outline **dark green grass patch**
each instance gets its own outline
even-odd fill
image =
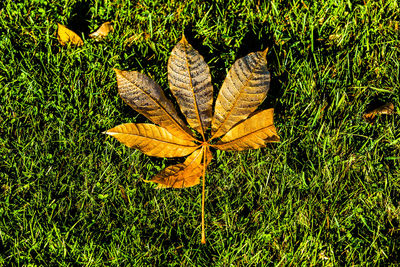
[[[208,3],[201,1],[107,1],[107,5],[92,1],[18,1],[5,0],[0,6],[0,264],[19,264],[146,265],[228,265],[251,266],[270,263],[285,265],[399,264],[400,228],[400,115],[400,44],[398,3],[394,1],[326,1],[322,2],[304,1],[231,1]],[[125,147],[101,132],[121,123],[145,120],[118,98],[114,68],[141,71],[153,77],[167,92],[167,60],[171,50],[183,33],[210,65],[215,93],[219,90],[227,71],[234,61],[250,52],[269,48],[268,59],[272,80],[269,95],[262,108],[274,106],[276,124],[282,141],[260,150],[237,153],[216,152],[207,175],[206,225],[207,245],[200,245],[200,209],[201,187],[178,190],[155,190],[141,179],[148,179],[174,160],[154,159]],[[65,24],[84,38],[83,47],[61,47],[55,35],[57,22]],[[388,102],[395,104],[395,115],[379,117],[371,124],[361,117],[367,109]],[[103,41],[97,43],[87,38],[103,21],[114,20],[115,31]],[[127,198],[121,197],[121,186],[125,189]]]

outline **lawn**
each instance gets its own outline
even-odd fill
[[[400,265],[400,17],[398,1],[209,1],[168,1],[151,0],[133,1],[117,0],[101,1],[3,0],[0,7],[0,265],[116,265],[253,266],[258,264],[295,265]],[[271,74],[271,88],[261,109],[275,108],[275,122],[281,141],[261,149],[235,153],[216,151],[206,176],[206,245],[200,244],[201,186],[184,189],[154,190],[155,185],[144,182],[167,166],[182,160],[149,157],[101,133],[121,123],[147,121],[119,98],[114,68],[140,71],[152,77],[172,99],[168,89],[167,62],[172,49],[184,33],[189,41],[204,57],[210,68],[215,97],[232,63],[249,53],[268,48],[268,64]],[[56,36],[58,22],[78,33],[84,40],[84,46],[60,46]],[[87,36],[105,21],[114,21],[114,32],[102,41],[96,42]],[[389,102],[394,103],[394,115],[378,115],[372,122],[363,118],[364,112]]]

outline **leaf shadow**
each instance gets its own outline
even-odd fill
[[[82,32],[85,36],[89,34],[89,22],[88,20],[90,8],[90,2],[88,1],[80,1],[82,2],[77,2],[73,7],[71,13],[72,15],[68,22],[67,27],[75,32],[80,36]]]
[[[381,107],[390,102],[391,101],[387,100],[380,96],[378,96],[374,98],[367,104],[367,107],[365,111],[365,113],[369,113],[376,109]]]
[[[288,80],[288,72],[278,69],[279,53],[281,49],[276,43],[273,37],[273,34],[266,23],[260,23],[252,26],[243,37],[241,45],[235,50],[235,61],[253,52],[262,51],[268,48],[267,60],[271,75],[270,89],[266,100],[260,105],[260,109],[264,109],[274,107],[278,114],[283,108],[282,105],[278,100],[283,96],[283,89]],[[214,61],[210,66],[210,70],[213,84],[218,86],[213,92],[215,100],[226,75],[224,60],[213,60],[216,54],[226,53],[233,48],[222,42],[214,43],[212,48],[204,44],[198,33],[194,30],[192,25],[190,25],[185,28],[184,33],[187,39],[198,52],[204,57],[206,62]],[[210,51],[216,51],[213,53]]]
[[[242,39],[242,43],[237,52],[237,59],[243,57],[252,52],[261,51],[268,49],[267,58],[268,66],[271,76],[270,87],[267,98],[265,100],[259,107],[261,110],[273,107],[275,109],[275,113],[279,113],[283,110],[283,106],[279,100],[283,95],[284,88],[288,81],[288,73],[282,69],[279,69],[279,58],[281,54],[281,47],[277,45],[273,37],[272,29],[268,27],[268,23],[259,23],[252,26]]]
[[[225,65],[223,60],[215,60],[216,56],[228,51],[231,49],[229,46],[221,42],[212,44],[212,48],[211,46],[204,45],[204,38],[194,30],[192,25],[190,25],[185,28],[184,33],[186,38],[191,45],[202,55],[209,66],[210,70],[211,80],[214,87],[213,90],[214,101],[217,96],[223,81],[224,81],[226,75],[225,70]],[[211,64],[208,62],[212,62]]]

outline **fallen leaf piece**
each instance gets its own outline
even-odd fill
[[[96,40],[97,41],[99,41],[105,38],[108,34],[114,30],[113,26],[113,22],[105,22],[94,32],[90,34],[89,33],[89,37]]]
[[[127,204],[129,203],[129,200],[125,190],[123,186],[121,185],[119,185],[119,189],[120,189],[121,196],[123,199],[126,205]]]
[[[394,110],[394,106],[393,103],[389,102],[371,111],[364,114],[364,118],[368,120],[372,120],[376,117],[375,116],[384,114],[387,115],[393,114]]]
[[[1,188],[3,191],[4,192],[8,191],[10,188],[7,184],[3,184]]]
[[[83,41],[80,36],[79,36],[74,32],[63,25],[58,23],[57,25],[58,25],[57,37],[60,44],[64,46],[68,44],[69,43],[74,45],[81,46],[83,45]]]

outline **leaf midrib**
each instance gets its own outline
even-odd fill
[[[197,148],[201,146],[202,145],[196,145],[194,142],[193,145],[188,145],[176,143],[174,143],[170,141],[163,140],[156,138],[143,135],[139,134],[130,133],[118,132],[114,132],[106,131],[105,133],[112,136],[117,135],[123,135],[136,136],[141,138],[145,138],[149,139],[163,143],[175,145],[179,146],[190,147],[195,147]],[[174,135],[170,134],[176,138],[179,138]],[[165,128],[162,129],[164,129],[169,133]],[[187,141],[189,140],[186,140],[182,139],[182,140]]]
[[[231,143],[234,143],[240,140],[241,139],[246,138],[251,135],[256,134],[259,132],[264,130],[272,126],[274,126],[273,122],[272,124],[269,125],[256,130],[245,134],[245,135],[239,137],[225,142],[221,140],[222,143],[220,143],[212,146],[217,147],[220,145],[223,145]]]
[[[193,96],[193,101],[196,112],[196,116],[200,124],[201,131],[200,133],[202,136],[203,141],[205,141],[205,138],[203,124],[199,113],[199,109],[197,103],[196,95],[194,91],[193,83],[192,82],[192,78],[189,65],[187,51],[187,42],[184,42],[184,46],[185,60],[188,72],[190,86]]]

